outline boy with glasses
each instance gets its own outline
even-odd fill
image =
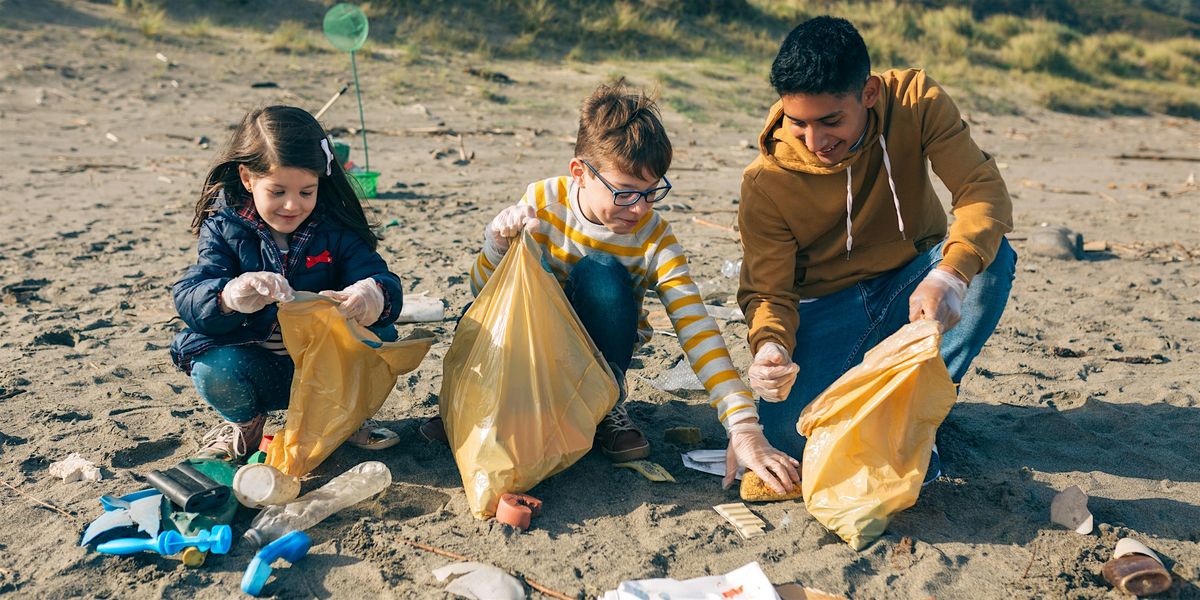
[[[628,91],[621,81],[600,87],[583,102],[574,158],[568,164],[568,174],[532,183],[519,203],[505,209],[486,227],[484,247],[470,273],[472,293],[478,295],[516,237],[525,229],[542,246],[545,262],[560,284],[590,336],[612,368],[622,391],[619,402],[597,427],[596,442],[604,454],[617,463],[648,457],[650,444],[624,409],[625,375],[635,350],[649,340],[652,332],[642,305],[647,290],[654,290],[666,308],[690,365],[705,387],[730,437],[729,457],[754,470],[779,492],[790,490],[799,480],[796,461],[769,446],[758,423],[756,403],[733,365],[716,322],[706,312],[698,288],[689,275],[688,262],[668,223],[653,210],[652,204],[666,198],[672,187],[666,174],[672,159],[672,146],[651,99]]]

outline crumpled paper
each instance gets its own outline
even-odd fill
[[[433,573],[439,582],[452,579],[445,589],[445,592],[473,600],[523,600],[526,596],[524,586],[518,580],[497,567],[477,562],[460,562],[447,565],[434,570]]]
[[[67,483],[81,480],[100,481],[102,476],[97,466],[77,453],[71,453],[67,458],[53,463],[49,467],[49,475],[60,478]]]

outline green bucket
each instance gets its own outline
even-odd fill
[[[350,176],[352,185],[361,198],[373,198],[377,197],[377,181],[380,173],[371,171],[362,171],[360,172],[350,172],[346,174]]]

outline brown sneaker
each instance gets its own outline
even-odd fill
[[[228,460],[236,462],[241,460],[251,452],[257,449],[262,438],[265,416],[260,414],[249,421],[242,423],[225,422],[209,431],[201,440],[201,448],[196,457]]]
[[[650,446],[646,437],[630,419],[624,405],[619,403],[604,417],[597,427],[595,438],[595,443],[612,462],[625,462],[647,458],[650,453]]]

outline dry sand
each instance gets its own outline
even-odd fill
[[[470,516],[451,454],[416,437],[415,426],[436,412],[442,359],[451,342],[452,322],[434,324],[440,339],[419,371],[403,378],[379,416],[405,436],[402,445],[381,454],[342,448],[319,469],[310,487],[362,460],[382,459],[396,481],[378,500],[338,515],[313,529],[313,553],[267,588],[281,597],[442,597],[430,571],[448,560],[401,543],[408,538],[496,564],[572,596],[594,596],[626,579],[722,573],[757,559],[775,583],[794,582],[857,598],[1116,598],[1099,574],[1118,536],[1135,535],[1163,555],[1177,582],[1167,597],[1200,597],[1200,410],[1200,273],[1199,188],[1184,183],[1200,162],[1113,160],[1121,152],[1200,156],[1200,123],[1166,118],[1080,118],[1031,110],[1024,116],[968,115],[978,143],[999,158],[1015,200],[1018,239],[1043,223],[1063,224],[1113,249],[1076,262],[1022,254],[1010,308],[962,387],[962,397],[940,432],[946,477],[927,488],[916,506],[897,517],[882,540],[856,553],[808,516],[801,502],[754,507],[771,529],[753,542],[742,541],[709,507],[737,499],[712,477],[686,470],[662,432],[670,426],[700,425],[708,447],[722,447],[723,435],[702,397],[675,397],[645,384],[681,356],[676,340],[661,335],[639,353],[632,377],[632,412],[654,442],[652,458],[674,474],[679,484],[651,484],[593,454],[531,491],[547,503],[533,530],[518,536]],[[330,52],[294,56],[269,51],[261,34],[214,31],[201,38],[145,39],[113,8],[100,4],[9,2],[0,31],[0,232],[0,479],[66,511],[70,519],[0,485],[0,592],[33,597],[232,597],[252,551],[244,543],[198,570],[152,556],[103,557],[76,546],[81,527],[98,514],[97,496],[141,489],[146,472],[186,459],[217,418],[170,363],[166,349],[178,327],[168,290],[196,252],[187,228],[200,179],[231,124],[254,105],[280,101],[316,110],[348,75],[347,58]],[[527,183],[565,170],[579,98],[616,71],[644,84],[673,66],[481,64],[459,56],[405,59],[402,53],[378,49],[360,59],[372,153],[384,193],[370,205],[388,229],[380,251],[409,290],[443,296],[454,314],[469,300],[466,276],[488,218],[519,197]],[[719,273],[724,260],[739,254],[732,236],[692,220],[733,223],[740,171],[755,155],[742,142],[753,138],[771,95],[760,75],[704,76],[691,64],[679,71],[717,116],[695,124],[668,108],[665,117],[678,151],[673,177],[677,192],[664,204],[706,296],[728,303],[737,285]],[[1050,498],[1072,484],[1091,494],[1098,533],[1081,536],[1048,523]],[[103,466],[104,481],[64,483],[49,476],[47,466],[75,451]],[[748,363],[743,322],[721,322],[738,366]],[[357,110],[346,97],[323,120],[331,129],[355,126]],[[455,138],[408,131],[440,125],[463,133],[471,160],[459,165]],[[470,65],[503,71],[516,82],[501,86],[464,73]],[[756,104],[754,110],[728,111],[717,100],[734,96]],[[487,101],[484,87],[509,98],[507,104]],[[256,81],[275,81],[279,88],[251,89]]]

